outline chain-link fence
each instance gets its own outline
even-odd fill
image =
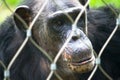
[[[58,5],[56,6],[58,7],[61,9],[61,13],[62,12],[69,18],[72,23],[72,30],[69,37],[68,38],[65,42],[64,44],[58,52],[55,58],[53,60],[51,57],[45,50],[40,47],[42,46],[40,46],[33,40],[31,36],[32,36],[32,29],[34,25],[38,18],[41,14],[48,3],[48,0],[45,0],[38,12],[34,19],[32,21],[28,27],[27,25],[22,19],[21,17],[16,14],[15,15],[24,25],[27,28],[26,37],[25,39],[18,50],[15,54],[12,59],[9,63],[8,66],[4,66],[6,65],[1,61],[0,62],[2,66],[4,69],[4,80],[9,80],[10,78],[10,70],[15,61],[20,54],[26,44],[27,44],[28,40],[30,40],[40,51],[41,52],[49,59],[47,60],[50,60],[52,64],[51,65],[50,70],[51,70],[47,78],[46,79],[46,80],[50,80],[54,73],[56,77],[60,80],[64,80],[56,71],[57,68],[56,67],[57,62],[62,54],[62,53],[67,45],[70,41],[72,37],[74,34],[74,32],[77,26],[77,24],[80,18],[85,11],[85,24],[86,22],[84,31],[86,34],[87,36],[89,32],[88,31],[88,27],[89,29],[87,22],[88,24],[87,20],[88,22],[87,17],[87,8],[90,2],[90,0],[86,1],[85,5],[81,5],[81,4],[80,2],[80,7],[81,11],[80,12],[74,21],[73,19],[72,19],[70,15],[65,12],[61,7],[60,8],[58,2],[57,4],[55,0],[53,0],[54,4]],[[91,74],[89,75],[88,80],[91,80],[95,73],[98,68],[99,68],[104,75],[105,76],[110,80],[113,80],[111,76],[109,76],[109,74],[102,68],[101,63],[101,57],[104,50],[109,43],[112,38],[117,30],[118,30],[118,27],[120,23],[120,21],[119,16],[116,20],[116,26],[113,31],[109,37],[106,41],[99,53],[97,53],[93,50],[94,53],[96,57],[96,61],[95,62],[96,64]],[[7,4],[5,0],[0,0],[0,9],[2,5],[5,5],[12,14],[15,11],[11,10],[11,9],[8,4]],[[106,3],[105,0],[102,0],[103,3],[110,8],[113,12],[113,13],[117,15],[118,13],[115,12],[113,8]]]

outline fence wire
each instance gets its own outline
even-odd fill
[[[10,70],[12,66],[22,50],[23,50],[24,47],[28,41],[29,40],[46,56],[51,63],[50,71],[51,69],[51,71],[46,79],[46,80],[50,80],[54,73],[55,75],[59,80],[63,80],[61,76],[56,72],[57,66],[56,68],[56,64],[62,53],[66,46],[70,41],[77,27],[77,24],[80,18],[85,11],[85,28],[84,33],[85,31],[86,35],[88,35],[87,18],[87,11],[86,9],[90,2],[90,0],[87,1],[85,5],[82,5],[80,4],[81,11],[80,12],[74,21],[69,14],[65,13],[63,9],[60,7],[58,6],[60,5],[56,3],[55,0],[53,0],[53,1],[61,10],[70,20],[72,23],[72,33],[71,31],[70,35],[66,41],[63,45],[61,49],[59,51],[54,59],[51,58],[50,55],[48,55],[46,51],[39,46],[32,38],[32,31],[31,31],[35,22],[36,22],[39,16],[44,9],[48,2],[48,0],[45,0],[44,4],[42,6],[39,10],[37,14],[31,23],[30,26],[27,26],[25,22],[24,22],[21,17],[16,14],[15,14],[18,19],[25,25],[23,26],[27,28],[26,33],[26,37],[25,39],[18,50],[15,54],[12,59],[8,65],[9,66],[5,66],[5,65],[0,59],[0,64],[4,69],[4,80],[10,80]],[[95,52],[96,59],[96,63],[95,67],[92,72],[88,78],[88,80],[91,80],[95,73],[98,68],[99,68],[104,75],[110,80],[113,80],[111,76],[108,75],[110,74],[107,74],[105,70],[104,70],[100,64],[101,62],[101,57],[103,52],[114,35],[117,30],[119,25],[120,25],[120,15],[116,20],[116,26],[113,31],[109,37],[106,41],[102,48],[98,54],[97,56],[97,54],[93,49],[94,54]],[[0,8],[3,4],[4,5],[10,10],[12,14],[14,12],[9,6],[6,2],[5,0],[0,0]],[[105,5],[108,6],[117,16],[117,13],[110,7],[109,6],[105,1],[106,0],[102,0]],[[86,45],[89,47],[91,48],[89,49],[92,49],[91,46]],[[84,41],[83,42],[84,44]]]

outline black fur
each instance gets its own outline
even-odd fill
[[[18,57],[15,62],[12,66],[10,76],[11,80],[45,80],[47,76],[49,73],[49,62],[47,58],[29,41],[28,40],[27,44],[22,51]],[[116,18],[117,16],[108,8],[102,8],[93,10],[92,9],[88,10],[88,18],[89,38],[91,41],[93,45],[93,47],[97,53],[99,52],[106,40],[114,28],[116,24]],[[25,32],[21,30],[21,29],[17,27],[15,22],[12,14],[12,16],[8,17],[6,21],[0,25],[0,59],[7,67],[9,63],[13,56],[16,52],[22,43],[25,38]],[[103,54],[101,59],[102,59],[101,65],[110,76],[115,80],[119,80],[120,78],[120,36],[120,32],[118,29],[116,33],[105,50]],[[26,2],[22,4],[24,4],[30,7],[30,8],[33,12],[32,14],[32,18],[34,17],[37,12],[40,8],[41,5],[44,0],[26,0]],[[50,0],[52,2],[49,2],[49,3],[44,11],[44,15],[43,13],[35,24],[38,28],[41,23],[43,26],[44,20],[41,19],[46,19],[45,17],[49,12],[50,14],[49,10],[51,10],[53,12],[57,11],[58,8],[54,6],[50,6],[54,3]],[[98,69],[94,76],[92,80],[107,80],[107,79],[102,73],[99,69]],[[90,74],[91,73],[86,73],[82,74],[74,74],[74,75],[76,78],[76,80],[86,80]],[[60,0],[64,2],[65,6],[61,5],[65,8],[67,8],[75,6],[77,3],[73,0],[74,3],[71,2],[67,0],[66,1],[62,0]],[[0,80],[3,80],[3,73],[4,71],[2,66],[0,66]],[[70,78],[66,78],[62,80],[70,80]],[[46,47],[49,48],[52,44],[49,46]],[[119,12],[120,11],[116,12],[119,13]],[[45,11],[48,10],[47,12]],[[43,36],[45,35],[44,33]],[[43,41],[45,40],[40,40]]]

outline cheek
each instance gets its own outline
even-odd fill
[[[86,37],[85,40],[81,40],[90,48],[93,49],[91,41]]]

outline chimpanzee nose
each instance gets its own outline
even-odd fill
[[[72,40],[75,41],[79,39],[81,34],[81,33],[80,29],[75,29],[75,30],[72,36]]]

